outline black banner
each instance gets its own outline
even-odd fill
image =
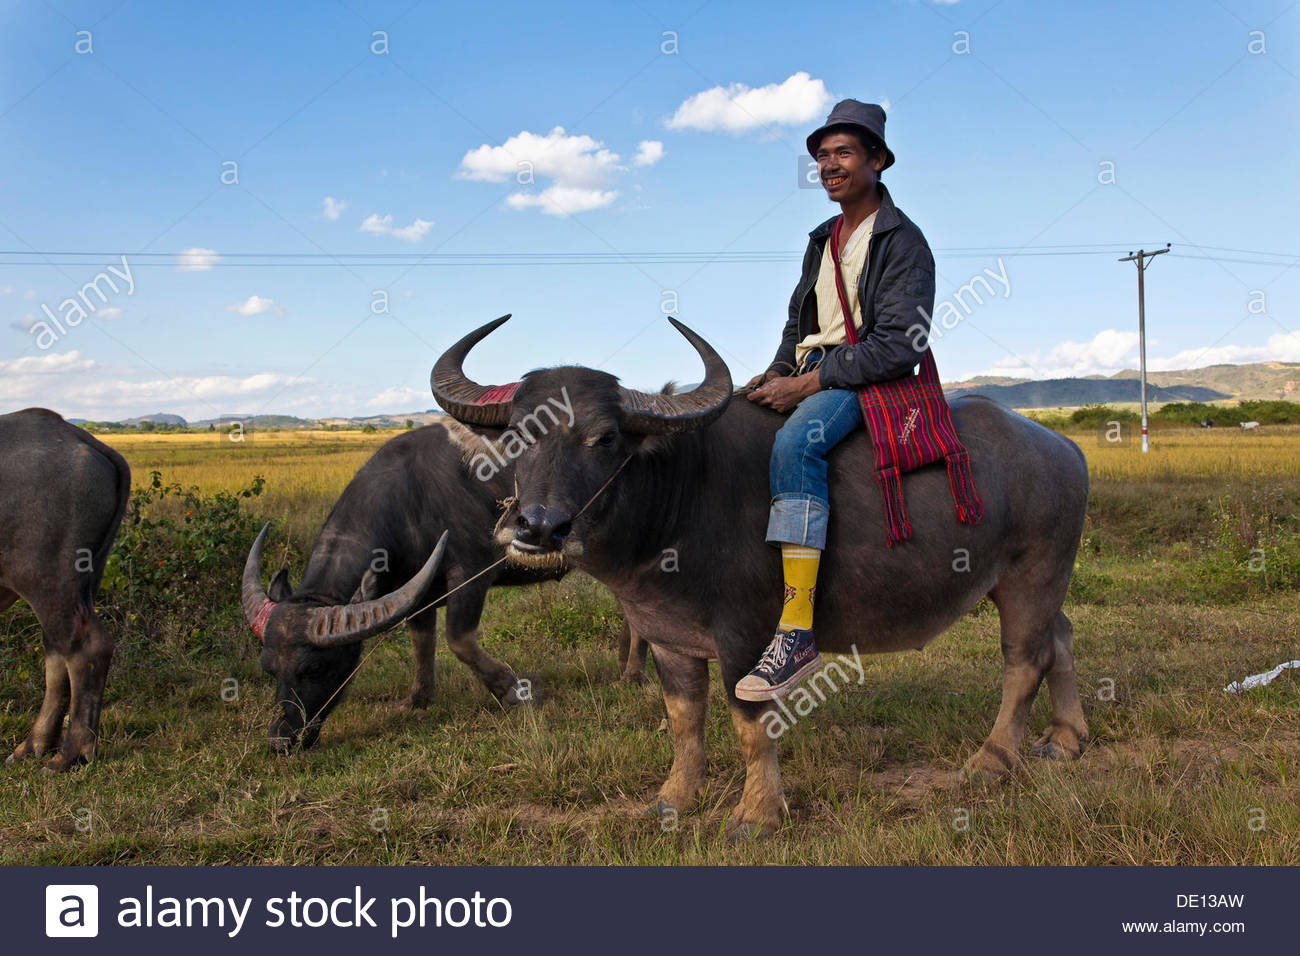
[[[61,938],[109,942],[113,952],[149,953],[268,952],[287,946],[315,954],[356,953],[356,944],[384,946],[385,951],[517,953],[533,950],[635,954],[759,951],[842,951],[934,952],[940,944],[1015,954],[1032,948],[1046,952],[1218,952],[1247,943],[1258,952],[1294,952],[1296,898],[1300,883],[1296,869],[944,868],[473,868],[455,869],[238,867],[234,868],[8,868],[0,869],[0,904],[7,952],[23,952]],[[53,944],[61,951],[76,949],[74,942]]]

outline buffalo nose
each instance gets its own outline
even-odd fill
[[[558,548],[571,530],[571,517],[568,512],[537,505],[532,505],[522,509],[517,519],[515,537],[518,542],[540,548],[549,549]]]

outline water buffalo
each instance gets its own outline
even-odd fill
[[[527,584],[560,579],[567,570],[561,557],[524,567],[511,560],[475,578],[504,554],[493,535],[502,500],[511,494],[513,474],[508,461],[492,454],[489,442],[499,430],[471,429],[451,420],[406,432],[383,444],[344,489],[317,538],[300,585],[294,590],[284,569],[275,576],[267,594],[260,588],[262,535],[249,554],[243,577],[243,606],[249,623],[262,640],[260,664],[276,680],[277,707],[267,732],[270,748],[283,753],[300,743],[308,748],[317,741],[322,723],[344,695],[345,684],[359,661],[363,639],[394,625],[420,604],[373,617],[364,627],[352,601],[377,602],[380,594],[414,577],[446,528],[450,533],[442,568],[419,589],[430,600],[458,587],[448,598],[408,619],[416,666],[408,706],[422,707],[431,702],[434,692],[437,607],[447,607],[445,625],[448,646],[500,703],[509,707],[529,698],[509,667],[487,654],[478,644],[477,629],[488,590],[494,586]],[[628,633],[623,641],[629,681],[644,671],[645,652]],[[356,627],[324,626],[352,614]]]
[[[706,376],[693,391],[665,397],[625,389],[609,373],[573,366],[531,371],[509,396],[466,379],[461,367],[470,349],[509,317],[503,317],[467,335],[440,358],[432,374],[434,396],[444,409],[467,423],[509,425],[557,394],[565,394],[574,409],[574,425],[553,429],[532,443],[516,464],[517,508],[499,538],[520,560],[550,561],[556,554],[605,583],[618,597],[633,628],[653,644],[673,736],[674,762],[653,809],[681,811],[694,801],[705,779],[704,725],[709,659],[716,656],[747,768],[744,792],[730,822],[742,834],[777,828],[784,803],[776,747],[780,721],[795,716],[773,704],[738,701],[732,689],[764,650],[780,612],[782,571],[779,552],[764,541],[769,506],[768,461],[783,416],[746,401],[729,402],[732,389],[728,368],[704,339],[672,319],[703,360]],[[987,595],[999,609],[1004,664],[1001,707],[990,736],[964,766],[966,775],[997,776],[1014,767],[1037,689],[1046,677],[1054,713],[1035,750],[1041,756],[1077,756],[1088,734],[1074,673],[1071,623],[1061,611],[1084,518],[1088,482],[1084,458],[1074,443],[980,396],[953,401],[952,418],[970,454],[985,513],[977,526],[957,522],[945,468],[925,467],[906,475],[902,484],[914,531],[913,540],[888,548],[869,441],[862,432],[839,444],[829,456],[832,501],[829,537],[817,588],[817,642],[823,651],[854,653],[919,649]]]
[[[45,691],[43,704],[28,736],[8,757],[8,762],[58,751],[48,768],[62,771],[94,758],[105,682],[116,643],[94,611],[94,600],[117,531],[129,500],[131,471],[121,455],[50,410],[33,408],[0,416],[0,564],[0,611],[22,597],[30,604],[42,627],[45,656]],[[59,750],[65,714],[70,713],[69,727]]]

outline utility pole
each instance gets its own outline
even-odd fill
[[[1134,261],[1137,267],[1138,283],[1140,376],[1141,426],[1141,444],[1143,453],[1148,453],[1148,421],[1146,391],[1147,387],[1144,308],[1144,273],[1151,263],[1147,260],[1170,251],[1171,244],[1167,243],[1165,248],[1152,252],[1140,250],[1135,254],[1130,252],[1128,256],[1117,261],[1123,262]]]

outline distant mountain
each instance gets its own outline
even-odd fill
[[[182,416],[160,412],[155,414],[128,419],[120,423],[128,426],[137,426],[146,422],[154,424],[171,425],[184,427],[188,423]]]
[[[1192,370],[1157,372],[1148,372],[1148,381],[1162,386],[1192,384],[1213,388],[1239,400],[1300,400],[1300,363],[1264,362],[1242,365],[1217,365]],[[1138,370],[1123,370],[1110,378],[1114,379],[1125,378],[1138,379]]]
[[[1198,369],[1148,372],[1148,401],[1158,403],[1181,401],[1224,402],[1279,399],[1300,402],[1300,363],[1263,362],[1243,365],[1216,365]],[[951,396],[982,394],[1014,409],[1050,408],[1137,402],[1140,396],[1139,372],[1129,369],[1110,375],[1037,380],[1000,376],[979,376],[963,381],[944,383],[944,390]],[[368,425],[377,428],[403,428],[407,421],[418,427],[444,418],[443,412],[433,408],[422,411],[309,419],[288,415],[255,415],[250,427],[268,429],[359,429]],[[188,423],[181,415],[158,413],[122,421],[121,427],[137,427],[144,422],[203,430],[221,427],[239,419],[248,428],[250,421],[231,416]],[[699,383],[677,385],[677,392],[689,391]]]
[[[1300,363],[1263,362],[1244,365],[1218,365],[1199,369],[1157,372],[1148,372],[1148,401],[1158,403],[1180,401],[1300,400]],[[1139,371],[1125,370],[1108,377],[1096,376],[1042,380],[1018,379],[1000,376],[982,376],[959,382],[945,383],[944,388],[949,395],[982,394],[1012,408],[1050,408],[1140,401]]]
[[[1140,382],[1136,379],[1121,380],[1068,378],[1025,382],[1011,385],[984,385],[961,389],[945,388],[950,397],[961,395],[983,395],[1011,408],[1043,408],[1136,402],[1140,400]],[[1154,386],[1148,381],[1147,402],[1160,403],[1182,401],[1212,402],[1232,397],[1214,389],[1189,385],[1162,387]]]
[[[192,423],[191,428],[204,429],[210,426],[220,429],[237,422],[244,427],[276,429],[311,428],[320,427],[315,420],[286,415],[265,414],[244,418],[234,415],[226,415],[211,419],[206,419]]]

